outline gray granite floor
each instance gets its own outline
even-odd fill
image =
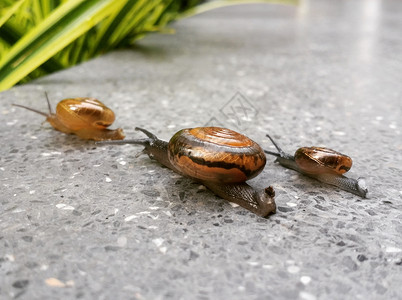
[[[301,1],[299,6],[248,5],[222,9],[175,23],[175,35],[152,35],[141,41],[134,49],[117,51],[70,69],[0,93],[0,137],[2,141],[0,161],[0,298],[41,299],[320,299],[400,299],[402,292],[402,118],[402,31],[402,1],[327,1]],[[270,156],[264,172],[249,183],[259,188],[272,184],[276,191],[277,214],[265,219],[220,199],[201,186],[177,175],[145,156],[135,157],[142,148],[133,146],[100,146],[53,130],[41,116],[10,105],[17,102],[46,111],[45,90],[54,104],[66,97],[93,96],[108,104],[118,115],[114,127],[122,127],[130,139],[141,136],[133,127],[145,127],[164,139],[169,139],[178,129],[209,124],[220,124],[245,133],[268,149],[274,149],[264,134],[271,133],[286,151],[291,152],[301,146],[324,145],[350,155],[355,161],[348,177],[366,177],[372,198],[363,199],[330,186],[325,185],[281,167]]]

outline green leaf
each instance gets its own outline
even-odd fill
[[[211,1],[191,8],[181,13],[177,19],[180,19],[192,16],[206,12],[215,9],[227,6],[246,4],[259,3],[282,4],[286,4],[295,5],[299,3],[299,0],[218,0],[216,1]]]
[[[177,19],[197,14],[220,7],[248,3],[268,3],[295,4],[298,0],[221,0],[206,2],[206,0],[17,0],[0,0],[0,66],[0,91],[11,87],[18,82],[24,82],[40,76],[75,64],[118,47],[127,47],[150,32],[161,32],[172,33],[173,31],[165,26],[170,22]]]
[[[6,11],[2,17],[0,19],[0,27],[18,10],[25,0],[20,0],[10,7],[5,9]]]
[[[114,12],[114,8],[122,1],[104,0],[70,0],[61,5],[48,17],[20,40],[0,62],[0,91],[9,88],[27,75],[43,63],[80,36],[89,30],[105,18]]]

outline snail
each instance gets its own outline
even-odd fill
[[[48,113],[42,112],[32,108],[17,104],[12,104],[15,106],[24,108],[42,115],[46,117],[46,121],[50,123],[56,130],[69,134],[74,134],[83,139],[94,140],[98,141],[105,140],[119,140],[124,139],[125,136],[122,129],[120,128],[113,130],[106,128],[111,125],[115,119],[114,112],[97,99],[85,97],[74,98],[70,98],[62,100],[57,104],[56,113],[53,113],[47,94],[45,94],[47,100],[49,112]]]
[[[155,135],[144,129],[138,127],[134,129],[144,133],[148,138],[130,140],[97,142],[97,144],[137,144],[145,147],[141,153],[145,153],[151,158],[156,160],[163,165],[180,174],[191,178],[201,183],[217,195],[229,201],[237,204],[263,217],[275,212],[276,206],[274,199],[274,189],[270,186],[260,191],[256,190],[244,181],[256,177],[263,169],[266,162],[266,157],[262,148],[256,143],[247,137],[229,129],[217,127],[203,127],[183,129],[174,134],[169,142],[158,139]]]
[[[280,163],[283,166],[294,170],[325,183],[336,186],[348,192],[353,193],[364,198],[368,197],[368,190],[364,179],[362,178],[355,179],[349,178],[343,175],[345,173],[352,167],[352,159],[348,156],[328,148],[318,147],[304,147],[297,149],[293,156],[284,152],[268,134],[266,136],[268,137],[276,148],[278,152],[273,152],[265,150],[265,153],[276,156],[277,157],[276,162]]]

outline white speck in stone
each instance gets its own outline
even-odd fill
[[[122,236],[120,237],[119,237],[117,241],[117,245],[120,247],[125,247],[127,244],[127,237],[123,236]]]
[[[11,212],[16,213],[24,212],[26,210],[22,209],[16,209]]]
[[[166,127],[169,129],[173,129],[177,126],[175,124],[171,124]]]
[[[402,252],[402,249],[396,247],[388,246],[390,247],[386,247],[385,251],[388,253],[397,253]]]
[[[40,154],[45,157],[46,157],[54,155],[61,155],[61,152],[55,151],[51,151],[53,152],[45,152]]]
[[[115,208],[114,213],[115,216],[118,212],[120,210],[117,208]]]
[[[73,280],[67,280],[69,281],[65,281],[67,282],[65,283],[67,287],[73,287],[75,284]]]
[[[167,247],[160,247],[159,250],[162,254],[165,254],[167,251]]]
[[[383,120],[383,116],[376,116],[376,120],[378,121],[382,121]]]
[[[301,276],[300,278],[300,282],[305,285],[309,284],[311,281],[311,277],[309,276]]]
[[[397,128],[396,124],[393,123],[389,125],[389,128],[392,129],[396,129]]]
[[[295,203],[289,202],[285,203],[290,207],[295,207],[298,205]]]
[[[259,264],[260,263],[253,261],[251,261],[247,263],[251,266],[258,266]]]
[[[150,212],[148,211],[142,211],[144,212],[139,212],[136,214],[141,215],[150,214]]]
[[[157,198],[156,196],[156,201],[162,201],[162,199],[159,195]]]
[[[6,123],[7,126],[13,126],[14,125],[19,121],[15,119]]]
[[[119,164],[123,165],[123,166],[127,164],[126,161],[120,161]]]
[[[158,226],[150,225],[152,226],[148,226],[148,229],[154,229],[152,230],[157,229],[158,229]]]
[[[61,203],[60,203],[56,205],[57,208],[65,210],[72,210],[76,209],[72,206]]]
[[[149,213],[149,217],[153,219],[154,220],[158,219],[159,217],[159,215],[155,215],[157,216],[150,214]]]
[[[102,165],[100,164],[95,164],[97,165],[93,165],[93,167],[100,167]]]
[[[5,171],[4,167],[0,167],[1,172],[2,171]]]
[[[155,238],[157,239],[153,239],[152,242],[158,247],[159,247],[164,243],[164,239],[162,238]]]
[[[154,170],[149,170],[148,173],[154,173],[156,171]]]
[[[269,270],[273,269],[273,267],[274,266],[265,264],[261,267],[264,269],[268,269]]]
[[[203,185],[199,185],[198,188],[198,190],[206,190],[206,187]]]
[[[169,211],[163,211],[163,213],[170,217],[172,217],[172,213]]]
[[[106,182],[111,182],[113,180],[111,178],[107,177],[105,179]]]
[[[289,266],[287,269],[288,272],[292,274],[295,274],[299,272],[300,270],[301,269],[297,266]]]
[[[242,292],[246,290],[244,286],[238,286],[238,290],[241,292]]]
[[[234,208],[239,207],[239,205],[235,203],[231,202],[228,203]]]
[[[32,191],[29,191],[30,196],[31,195],[35,194],[36,191],[34,190],[30,190]]]
[[[335,134],[333,135],[342,136],[346,135],[346,133],[342,131],[334,131],[331,133]]]
[[[126,222],[128,222],[136,218],[138,218],[138,216],[134,215],[132,215],[127,217],[123,220]]]
[[[50,267],[47,265],[41,265],[40,270],[45,271]]]
[[[18,196],[16,195],[18,194],[13,194],[14,197]]]
[[[315,295],[309,293],[304,291],[301,291],[299,294],[300,299],[305,300],[315,300],[317,299]]]
[[[321,131],[322,128],[320,126],[316,126],[318,127],[315,127],[316,132],[317,131]]]
[[[13,262],[15,261],[15,257],[11,254],[7,254],[4,256],[8,261]]]
[[[156,206],[151,206],[153,207],[149,207],[149,209],[153,210],[157,210],[160,208]]]

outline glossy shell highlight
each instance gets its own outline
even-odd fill
[[[316,147],[302,147],[297,150],[294,156],[295,161],[300,168],[305,172],[311,174],[333,173],[338,174],[343,174],[350,170],[352,166],[352,159],[348,156],[341,153],[328,148]]]
[[[57,117],[63,125],[74,131],[86,128],[93,128],[104,129],[112,124],[115,119],[115,115],[112,110],[107,107],[101,102],[94,98],[68,98],[59,102],[56,108]]]
[[[172,165],[181,173],[190,177],[204,181],[210,181],[226,183],[237,183],[246,181],[258,175],[263,169],[266,162],[266,158],[262,148],[256,143],[247,137],[229,129],[217,127],[200,127],[196,128],[186,129],[181,130],[174,135],[169,142],[168,149],[168,158]]]

